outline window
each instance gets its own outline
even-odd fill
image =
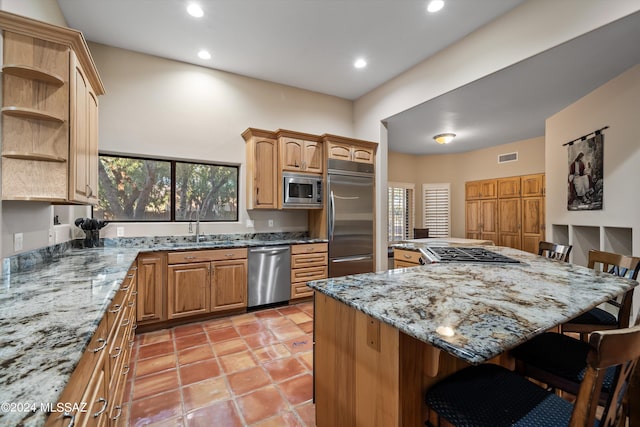
[[[429,228],[429,237],[450,237],[450,183],[444,183],[442,184],[423,184],[423,228]]]
[[[414,184],[396,183],[389,183],[388,188],[388,242],[397,242],[403,240],[410,239],[413,228],[414,219]]]
[[[238,166],[231,166],[157,159],[104,155],[100,155],[99,164],[99,203],[94,209],[94,217],[112,221],[184,221],[195,220],[199,215],[200,221],[238,221]]]

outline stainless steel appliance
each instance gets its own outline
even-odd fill
[[[283,207],[288,208],[322,208],[322,177],[318,175],[313,175],[288,172],[283,172]]]
[[[290,246],[265,246],[259,247],[249,248],[248,255],[248,307],[252,307],[286,301],[290,300],[291,286],[290,255]]]
[[[420,260],[420,264],[455,262],[474,263],[516,264],[520,263],[520,261],[492,251],[479,247],[430,247],[420,249],[421,255]]]
[[[328,201],[329,277],[335,277],[374,271],[374,244],[373,240],[374,230],[374,165],[341,160],[329,159],[328,164],[327,187]]]

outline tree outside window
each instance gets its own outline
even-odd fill
[[[237,221],[238,215],[238,167],[210,164],[181,162],[170,160],[148,159],[117,156],[101,155],[99,163],[99,203],[94,209],[94,217],[112,221],[184,221],[195,220],[199,215],[200,221]]]

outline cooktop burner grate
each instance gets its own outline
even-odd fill
[[[478,247],[428,247],[428,250],[434,254],[434,258],[436,262],[468,262],[491,263],[497,263],[518,264],[520,261],[486,249]]]

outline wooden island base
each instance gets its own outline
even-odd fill
[[[326,427],[342,425],[375,427],[408,426],[413,427],[423,425],[428,415],[424,399],[425,390],[440,379],[469,365],[465,362],[439,350],[332,298],[316,291],[315,298],[315,373],[316,423],[318,427]]]

